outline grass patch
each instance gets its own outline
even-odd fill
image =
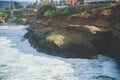
[[[4,12],[0,12],[0,17],[7,17],[8,15],[8,13]]]
[[[93,10],[88,7],[81,8],[71,7],[61,8],[57,8],[50,6],[47,5],[40,8],[40,9],[44,14],[42,15],[47,16],[57,16],[62,15],[73,14],[80,13],[84,12],[89,13]]]

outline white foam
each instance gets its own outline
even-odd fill
[[[0,80],[102,80],[104,79],[100,77],[103,76],[104,76],[105,80],[111,80],[109,77],[115,78],[116,80],[120,80],[120,74],[117,68],[117,66],[114,60],[110,58],[102,56],[100,56],[96,59],[79,59],[81,58],[73,59],[72,58],[68,59],[57,57],[56,57],[41,53],[39,53],[34,49],[31,47],[27,40],[23,38],[23,37],[26,32],[25,28],[28,26],[20,25],[3,25],[5,26],[0,26]]]

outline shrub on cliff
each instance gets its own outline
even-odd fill
[[[0,15],[0,17],[7,17],[8,14],[5,12],[1,12]]]
[[[38,19],[40,17],[43,16],[43,14],[44,14],[50,10],[54,10],[55,8],[50,5],[45,5],[41,7],[38,9],[37,16]],[[49,13],[48,12],[48,14],[49,14]]]
[[[51,6],[51,5],[45,5],[41,7],[40,10],[45,13],[47,10],[54,10],[56,8]]]
[[[25,7],[18,2],[14,2],[11,6],[12,9],[20,9]]]
[[[41,14],[45,16],[56,16],[61,15],[72,14],[85,12],[88,13],[92,12],[90,11],[92,10],[87,7],[79,8],[73,7],[59,8],[54,7],[50,5],[44,5],[46,6],[42,6],[39,10],[38,8],[38,12],[37,17],[40,17],[41,15]]]
[[[55,16],[60,15],[60,11],[62,10],[58,9],[54,8],[56,9],[48,10],[44,13],[44,16]]]
[[[51,10],[46,10],[44,15],[47,16],[54,16],[61,15],[72,14],[79,13],[83,12],[90,13],[91,10],[87,8],[82,9],[70,8],[66,8],[62,9],[58,8],[55,8]]]

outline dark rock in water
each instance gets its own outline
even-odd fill
[[[107,76],[99,76],[94,79],[101,80],[115,80],[117,79]]]
[[[95,56],[99,53],[106,56],[109,56],[116,59],[118,61],[120,61],[120,48],[119,50],[120,46],[120,39],[116,36],[110,31],[105,31],[107,32],[101,31],[95,33],[97,34],[94,34],[94,38],[91,39],[93,40],[87,41],[90,43],[84,43],[84,41],[81,41],[81,43],[78,42],[78,44],[76,43],[70,42],[61,46],[58,46],[53,42],[46,40],[46,37],[50,34],[52,33],[48,31],[46,32],[33,31],[34,29],[34,27],[30,27],[28,30],[28,33],[26,33],[25,37],[29,39],[29,41],[33,47],[37,49],[38,51],[42,51],[49,54],[63,57],[68,57],[68,58],[72,57],[77,58],[75,57],[87,58],[91,58]]]
[[[88,58],[93,58],[91,57],[96,56],[96,51],[94,47],[89,45],[90,44],[79,43],[81,44],[69,43],[68,44],[68,45],[63,46],[63,50],[65,50],[68,54],[69,52],[69,54],[65,56],[71,57],[75,57]]]
[[[120,61],[120,38],[113,34],[113,33],[109,31],[107,32],[97,32],[95,35],[95,39],[93,40],[93,44],[98,52],[106,56],[109,56],[116,59],[118,61]]]

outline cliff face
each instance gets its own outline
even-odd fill
[[[25,37],[28,38],[32,46],[34,47],[39,51],[47,53],[53,55],[65,57],[74,57],[91,58],[97,55],[97,54],[101,54],[112,57],[119,61],[120,59],[120,36],[119,38],[120,32],[119,33],[120,27],[119,21],[120,22],[119,16],[120,18],[120,13],[119,8],[120,10],[120,5],[115,5],[117,6],[114,6],[110,9],[106,9],[94,10],[93,9],[91,13],[82,13],[70,15],[54,17],[42,17],[38,20],[37,20],[33,23],[32,23],[28,29],[28,33],[26,33]]]
[[[4,18],[0,17],[0,23],[3,23],[4,22]]]
[[[40,48],[40,51],[44,51],[44,49],[46,53],[59,56],[66,57],[82,57],[86,58],[84,57],[91,58],[94,54],[95,56],[95,50],[91,43],[90,44],[90,40],[94,37],[93,36],[90,32],[84,30],[74,29],[76,28],[63,27],[56,24],[56,25],[54,23],[50,23],[51,25],[55,25],[55,26],[51,26],[49,25],[47,26],[40,23],[35,23],[31,25],[29,29],[27,34],[26,35],[27,38],[29,39],[30,43],[34,43],[31,45],[33,46],[39,50]],[[47,53],[46,51],[47,49]],[[32,27],[33,26],[35,27]]]

